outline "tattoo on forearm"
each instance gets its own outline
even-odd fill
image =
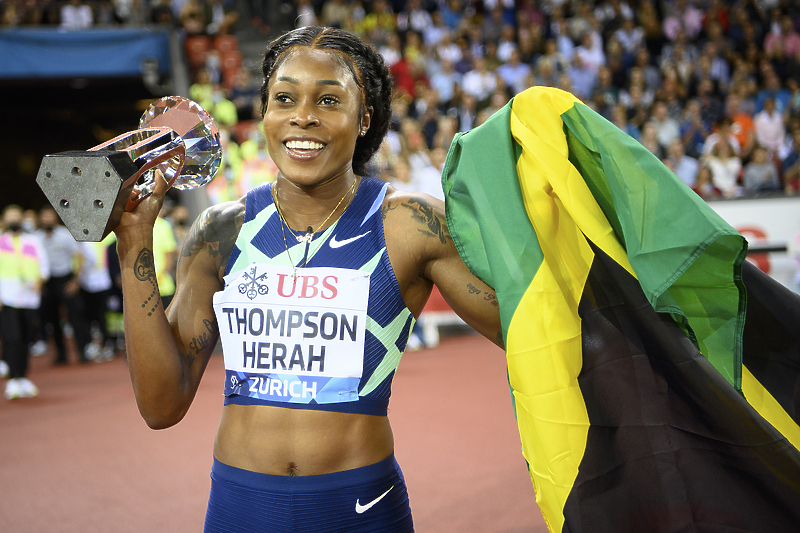
[[[197,336],[193,337],[189,344],[189,350],[185,353],[181,353],[180,356],[182,362],[187,368],[191,368],[197,356],[201,354],[204,350],[208,349],[211,344],[212,336],[216,334],[218,330],[216,323],[204,318],[203,323],[206,330]]]
[[[469,291],[470,294],[480,294],[482,291],[478,288],[471,284],[468,284],[467,287]]]
[[[152,306],[146,315],[151,316],[160,304],[161,299],[158,291],[157,278],[154,263],[153,254],[151,250],[147,248],[143,248],[138,255],[134,265],[134,273],[137,279],[144,281],[148,281],[152,287],[152,291],[145,301],[140,305],[143,309],[147,308],[152,302]]]
[[[431,204],[422,198],[415,197],[402,205],[412,210],[413,212],[412,216],[414,220],[422,222],[425,228],[419,228],[419,231],[427,235],[438,238],[443,245],[451,238],[444,223],[436,212]]]

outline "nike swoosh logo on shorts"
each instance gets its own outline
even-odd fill
[[[361,514],[370,509],[380,501],[392,490],[393,486],[388,489],[388,490],[378,497],[365,505],[360,505],[358,498],[356,502],[355,507],[356,513]]]
[[[363,234],[350,238],[339,241],[337,241],[335,234],[330,240],[328,245],[332,248],[338,248],[344,246],[357,240],[365,236],[371,232],[371,229]]]

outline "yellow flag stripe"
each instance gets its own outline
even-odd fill
[[[633,275],[633,270],[611,227],[581,176],[570,162],[560,114],[577,102],[566,93],[558,95],[541,91],[530,90],[514,99],[511,116],[511,133],[523,150],[516,167],[527,213],[536,232],[544,257],[543,262],[516,309],[508,330],[506,346],[510,385],[513,389],[524,457],[528,461],[538,503],[550,531],[561,531],[564,524],[564,505],[573,487],[586,446],[589,424],[585,403],[577,379],[582,367],[581,324],[578,307],[594,255],[586,239],[590,239]],[[557,113],[543,113],[542,109],[556,109]]]
[[[765,419],[776,429],[796,448],[800,451],[800,428],[789,415],[774,398],[752,374],[744,365],[742,371],[742,390],[748,403]]]

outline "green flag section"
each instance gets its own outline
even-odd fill
[[[497,292],[506,347],[509,380],[522,443],[539,504],[550,531],[783,531],[786,524],[800,524],[800,430],[797,425],[800,399],[800,351],[787,323],[772,323],[770,350],[764,350],[755,325],[747,327],[745,283],[741,279],[747,243],[645,149],[563,90],[536,87],[522,93],[480,127],[454,139],[443,174],[449,230],[466,265]],[[770,322],[770,313],[791,317],[766,295],[747,306],[753,322]],[[769,283],[754,273],[752,284],[769,295]],[[777,297],[789,309],[799,309],[784,290]],[[754,371],[742,367],[742,358],[760,363]]]

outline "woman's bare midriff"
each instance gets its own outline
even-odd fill
[[[379,462],[389,456],[394,448],[392,431],[387,417],[323,411],[261,406],[227,405],[223,409],[214,445],[214,456],[222,463],[246,470],[273,475],[300,476],[318,475],[353,469]]]

